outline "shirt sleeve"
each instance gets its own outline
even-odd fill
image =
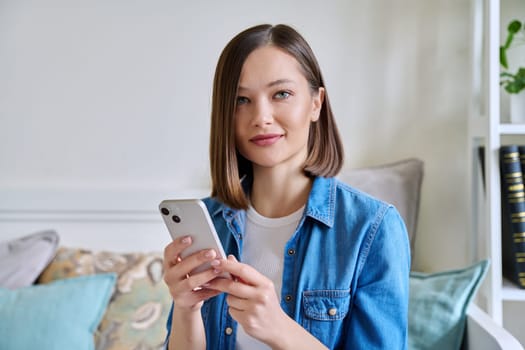
[[[168,343],[171,331],[172,320],[173,306],[174,308],[173,302],[172,302],[170,310],[168,316],[166,324],[167,332],[165,340],[162,348],[163,350],[167,350],[168,348]]]
[[[364,257],[353,296],[353,307],[345,326],[348,335],[344,341],[344,349],[398,349],[403,350],[407,349],[409,284],[410,262],[410,247],[406,227],[400,215],[394,207],[390,207],[386,212],[381,223],[377,226],[377,230],[369,230],[367,239],[370,244],[369,248]]]

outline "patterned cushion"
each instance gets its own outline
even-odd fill
[[[161,253],[131,253],[95,252],[79,249],[60,247],[55,258],[42,274],[39,279],[39,283],[47,283],[51,281],[68,277],[100,273],[115,272],[118,276],[116,288],[102,321],[95,335],[96,349],[102,350],[138,349],[142,350],[157,349],[161,348],[166,335],[165,324],[171,304],[171,297],[167,287],[162,279],[163,273],[162,257]]]

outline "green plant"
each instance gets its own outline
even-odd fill
[[[512,73],[508,72],[509,66],[508,67],[507,51],[510,49],[514,39],[518,39],[518,36],[521,36],[521,42],[524,43],[525,33],[525,22],[521,22],[517,20],[512,20],[507,28],[507,36],[504,45],[500,46],[500,65],[507,70],[500,73],[501,80],[500,83],[508,93],[516,94],[525,89],[525,68],[519,67],[516,73]]]

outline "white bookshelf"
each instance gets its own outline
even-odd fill
[[[507,135],[525,135],[525,124],[519,124],[502,123],[499,127],[499,131],[500,135],[504,136]]]
[[[491,263],[486,279],[480,291],[480,303],[498,324],[503,325],[507,317],[504,302],[525,302],[525,291],[503,278],[502,273],[501,232],[501,212],[499,166],[499,149],[509,138],[525,144],[525,124],[514,124],[503,122],[499,78],[500,72],[499,55],[500,39],[505,33],[509,15],[508,7],[512,7],[511,18],[525,19],[525,2],[513,0],[473,0],[473,33],[472,59],[473,63],[472,78],[472,98],[468,124],[469,140],[469,172],[472,208],[471,227],[472,233],[471,256],[472,260],[489,259]],[[485,184],[484,191],[481,181],[479,160],[477,150],[479,145],[484,145],[485,173]]]
[[[525,291],[521,289],[520,289],[513,284],[511,282],[504,278],[503,281],[501,297],[502,297],[503,301],[525,301]]]

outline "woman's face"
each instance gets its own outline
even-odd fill
[[[235,137],[237,149],[244,157],[252,162],[255,170],[259,167],[269,168],[280,167],[285,167],[293,170],[302,169],[307,155],[307,146],[310,123],[318,119],[324,95],[324,89],[320,87],[318,92],[312,93],[307,81],[302,72],[299,64],[294,57],[273,46],[264,46],[253,51],[247,58],[242,68],[237,96],[237,106],[235,112]]]

